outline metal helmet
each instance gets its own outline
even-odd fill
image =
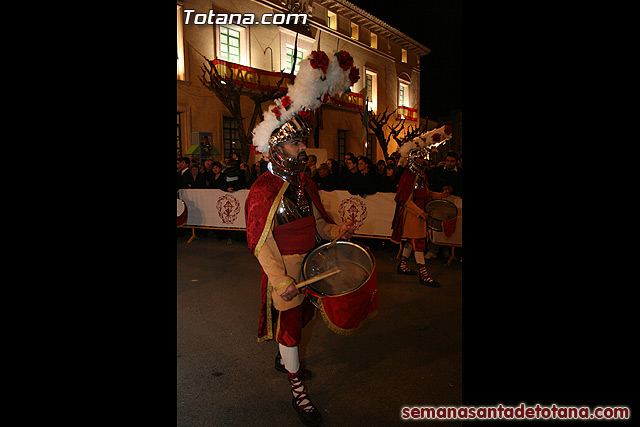
[[[423,163],[422,165],[418,164],[416,160],[421,159],[428,160],[429,152],[428,148],[424,147],[422,148],[415,148],[410,151],[408,155],[409,163],[409,167],[415,171],[419,170],[420,171],[424,171],[427,165]]]
[[[284,150],[284,144],[295,139],[304,139],[308,138],[311,132],[311,128],[308,124],[305,119],[296,114],[292,118],[287,121],[281,126],[273,131],[269,139],[269,160],[275,167],[270,170],[290,182],[297,182],[295,178],[298,173],[303,170],[306,165],[307,157],[305,152],[303,157],[293,158],[286,154]]]

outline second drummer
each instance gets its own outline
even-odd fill
[[[412,250],[418,267],[419,283],[432,287],[440,287],[439,283],[429,275],[425,264],[424,253],[427,237],[427,215],[424,209],[427,202],[432,199],[439,199],[449,196],[448,191],[442,192],[430,191],[425,171],[426,167],[425,163],[429,155],[429,149],[426,144],[426,140],[438,135],[437,141],[443,141],[450,138],[450,131],[444,125],[443,127],[429,131],[422,137],[406,143],[397,150],[401,156],[408,164],[400,179],[395,197],[396,209],[392,224],[392,234],[391,241],[400,244],[402,250],[397,270],[397,274],[417,275],[407,265],[407,260]]]

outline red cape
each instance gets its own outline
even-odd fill
[[[251,187],[245,203],[245,214],[248,248],[255,256],[259,251],[264,241],[263,237],[268,231],[276,209],[283,195],[285,181],[281,178],[267,171],[257,179]],[[262,270],[261,279],[261,310],[258,337],[258,341],[273,339],[269,325],[271,317],[271,302],[268,297],[268,277]],[[326,211],[323,206],[315,183],[301,172],[302,186],[321,216],[330,223],[335,224],[334,220]]]
[[[396,195],[394,201],[399,204],[405,204],[409,197],[413,191],[415,182],[417,176],[414,172],[407,168],[403,173],[399,181]]]
[[[397,243],[401,242],[403,231],[403,221],[405,208],[405,204],[413,192],[417,176],[417,175],[408,168],[403,173],[399,181],[396,195],[394,200],[397,204],[394,217],[392,221],[392,232],[391,241]],[[428,183],[425,172],[422,172],[425,183],[428,189]]]

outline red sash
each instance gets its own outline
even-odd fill
[[[413,193],[413,197],[412,199],[413,201],[419,208],[424,209],[426,205],[426,203],[428,196],[428,192],[427,188],[420,188],[418,189],[414,189]]]
[[[274,238],[282,255],[304,254],[310,251],[316,244],[315,238],[316,232],[314,216],[309,216],[304,218],[278,226],[273,229]]]

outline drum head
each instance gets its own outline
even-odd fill
[[[177,216],[179,217],[184,213],[185,209],[185,204],[183,200],[179,199],[177,199]]]
[[[302,265],[302,272],[304,280],[308,279],[333,268],[337,267],[342,271],[327,278],[309,285],[313,291],[330,296],[342,295],[356,290],[368,280],[374,270],[374,258],[367,248],[355,243],[346,241],[339,241],[329,248],[330,243],[323,244],[307,254]]]
[[[442,222],[455,218],[458,214],[458,207],[453,203],[444,199],[438,199],[430,201],[425,207],[425,211],[427,214],[427,225],[431,230],[440,232],[443,231],[443,227]]]
[[[179,226],[185,223],[187,219],[188,212],[186,204],[183,200],[179,199],[177,199],[177,226]]]

